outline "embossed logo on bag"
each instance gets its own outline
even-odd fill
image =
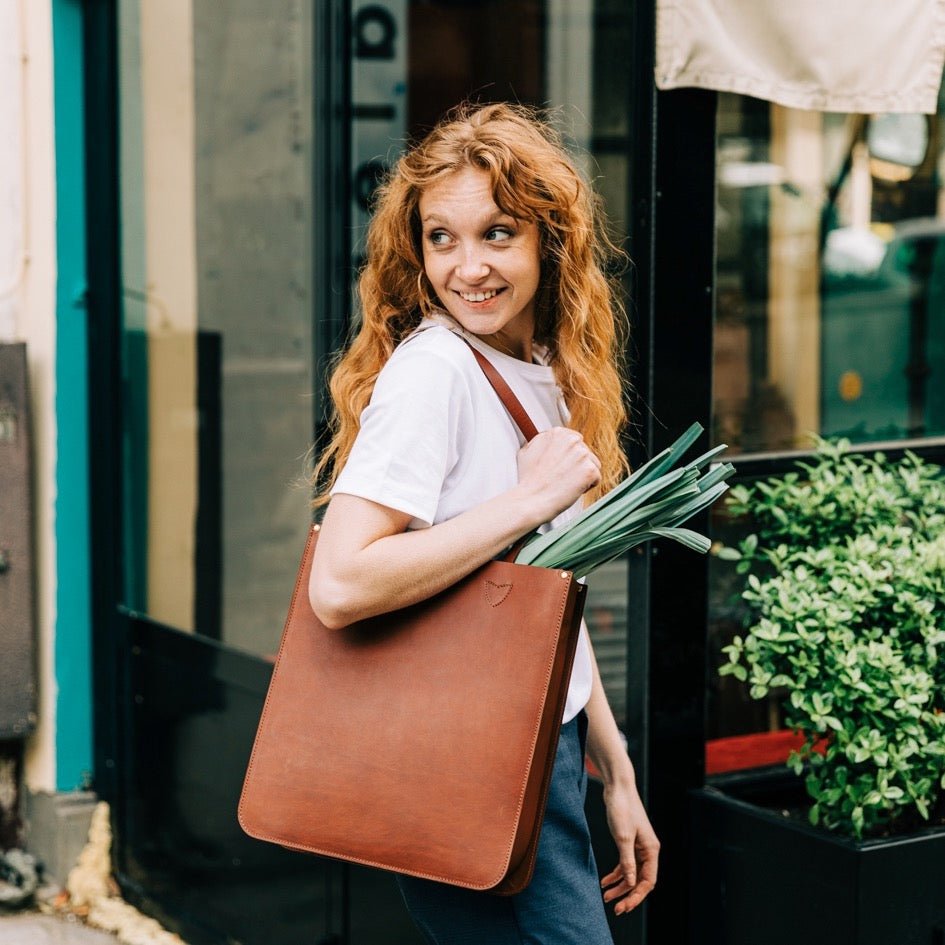
[[[512,583],[497,584],[489,580],[485,580],[485,596],[492,607],[497,607],[505,601],[509,594],[512,588]]]

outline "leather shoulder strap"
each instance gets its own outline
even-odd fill
[[[471,350],[484,374],[502,402],[507,411],[527,441],[533,439],[538,433],[537,429],[525,410],[523,406],[499,372],[488,359],[464,338],[462,339]]]

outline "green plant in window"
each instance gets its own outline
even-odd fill
[[[849,442],[819,442],[815,457],[787,474],[730,490],[727,506],[737,515],[750,516],[756,530],[737,547],[719,551],[747,576],[742,596],[751,614],[745,632],[724,649],[728,661],[718,669],[748,684],[752,698],[763,699],[772,691],[783,694],[786,724],[807,736],[803,746],[787,761],[804,780],[811,801],[810,822],[857,837],[909,830],[926,820],[945,821],[945,481],[940,468],[909,453],[899,463],[849,453]]]

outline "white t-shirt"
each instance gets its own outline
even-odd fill
[[[378,376],[369,405],[362,411],[358,436],[332,491],[365,498],[413,516],[408,528],[421,528],[446,521],[514,487],[518,481],[517,453],[525,441],[464,342],[464,338],[491,361],[519,399],[539,432],[567,423],[568,413],[550,365],[525,362],[501,353],[465,331],[447,315],[425,320],[416,335],[398,346]],[[586,628],[582,624],[563,719],[567,723],[586,705],[591,690],[592,672]],[[552,520],[557,525],[579,513],[581,501]],[[548,357],[544,349],[532,346],[539,359]]]

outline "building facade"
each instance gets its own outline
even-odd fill
[[[626,445],[634,464],[668,444],[694,419],[706,426],[706,446],[725,442],[743,480],[778,471],[810,449],[809,432],[940,457],[945,443],[945,301],[939,293],[945,257],[941,114],[885,117],[803,111],[732,93],[685,89],[660,93],[653,84],[655,4],[613,0],[270,0],[44,0],[2,0],[1,168],[10,210],[0,235],[0,342],[26,341],[32,406],[37,698],[32,730],[3,742],[22,776],[38,836],[53,837],[70,803],[92,791],[112,806],[115,871],[125,894],[197,942],[418,942],[389,876],[272,848],[241,835],[235,805],[310,517],[307,450],[324,435],[326,367],[357,317],[352,293],[374,186],[400,148],[463,98],[548,104],[602,198],[614,232],[634,261],[623,276],[630,322],[633,425]],[[660,887],[645,907],[614,926],[617,943],[685,942],[692,923],[688,792],[714,778],[779,760],[759,735],[780,733],[778,712],[717,679],[720,649],[739,628],[730,570],[721,560],[654,544],[606,567],[592,581],[586,613],[608,691],[663,845]],[[598,784],[592,781],[588,809],[602,865],[611,859]],[[719,541],[730,533],[723,509],[701,523]]]

